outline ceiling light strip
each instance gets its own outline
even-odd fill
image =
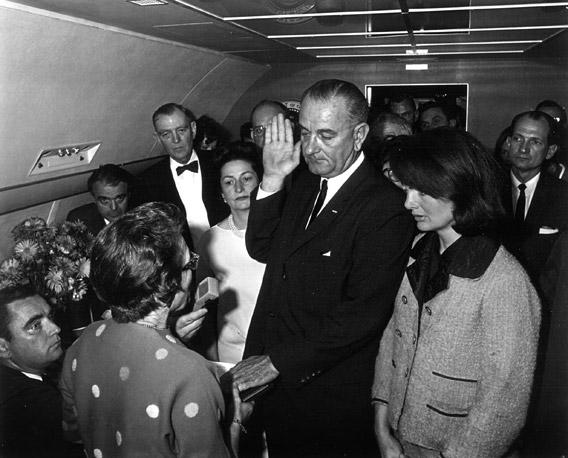
[[[445,33],[481,32],[492,31],[506,31],[529,30],[568,29],[568,24],[562,25],[527,26],[490,27],[472,28],[438,29],[428,30],[418,30],[413,33],[418,35]],[[295,34],[281,35],[268,35],[265,37],[272,39],[283,39],[306,38],[354,36],[370,36],[393,35],[407,35],[406,29],[401,31],[367,32],[352,32],[330,33]]]
[[[478,54],[494,54],[517,53],[523,53],[525,50],[516,50],[504,51],[497,50],[493,51],[475,51],[453,52],[432,52],[424,55],[400,53],[387,53],[365,54],[340,54],[318,55],[314,56],[317,58],[348,58],[355,57],[359,58],[366,57],[405,57],[409,58],[426,57],[437,55],[455,55]]]
[[[328,12],[320,13],[301,13],[279,14],[260,15],[236,16],[223,17],[222,19],[226,21],[245,21],[250,20],[281,19],[311,17],[342,16],[362,16],[392,14],[397,14],[402,11],[399,9],[391,9],[389,10],[372,10]],[[544,2],[540,3],[514,4],[485,5],[454,7],[413,8],[408,9],[410,13],[442,12],[453,11],[462,11],[512,9],[518,9],[568,6],[568,2]]]
[[[251,20],[274,19],[285,19],[292,18],[313,17],[340,16],[376,15],[387,14],[398,14],[402,11],[399,9],[391,9],[387,10],[354,11],[336,12],[310,13],[299,13],[279,14],[259,15],[224,17],[223,19],[227,21],[240,21]]]
[[[471,42],[453,42],[431,43],[417,43],[416,46],[421,47],[429,46],[433,47],[438,46],[454,46],[489,45],[516,44],[531,44],[542,43],[543,40],[512,40],[510,41],[493,41]],[[296,47],[297,50],[307,50],[330,49],[356,49],[379,48],[410,47],[412,45],[408,43],[400,43],[398,44],[382,44],[360,45],[347,45],[325,46],[304,46]]]

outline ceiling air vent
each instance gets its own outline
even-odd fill
[[[61,170],[69,169],[87,165],[92,161],[97,151],[101,145],[101,142],[90,142],[81,144],[61,146],[54,148],[45,149],[40,152],[37,159],[29,172],[29,176],[53,172]]]

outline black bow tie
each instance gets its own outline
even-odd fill
[[[192,171],[190,172],[197,173],[199,170],[199,166],[198,161],[193,161],[188,164],[181,166],[177,167],[176,170],[178,176],[180,175],[187,170]]]

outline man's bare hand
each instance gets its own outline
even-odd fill
[[[233,378],[233,384],[237,386],[240,392],[253,387],[264,385],[278,378],[279,372],[272,363],[269,356],[264,355],[262,356],[252,356],[238,363],[235,367],[230,370]]]
[[[298,166],[300,159],[300,151],[301,147],[300,142],[294,144],[292,123],[281,114],[277,114],[272,120],[269,128],[266,129],[265,136],[265,142],[263,150],[263,162],[264,172],[262,180],[262,189],[269,192],[278,191],[283,187],[285,177],[291,173]]]
[[[175,327],[176,332],[179,337],[186,345],[189,341],[201,327],[208,309],[202,308],[197,310],[181,316],[177,319]]]

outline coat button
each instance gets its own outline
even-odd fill
[[[397,330],[396,328],[395,333],[398,337],[402,337],[402,334],[400,330],[398,328]]]
[[[393,360],[395,359],[391,360],[392,364],[393,367],[396,368],[396,362]]]
[[[408,377],[409,370],[407,369],[409,368],[405,369],[404,376],[405,378]]]
[[[286,280],[286,273],[283,273],[282,275],[282,279],[285,280]]]
[[[407,304],[408,300],[406,296],[404,294],[401,298],[403,304]]]
[[[415,345],[416,343],[416,335],[413,335],[413,337],[412,344]]]
[[[426,306],[425,309],[428,315],[432,315],[432,311],[430,307],[428,306]]]

